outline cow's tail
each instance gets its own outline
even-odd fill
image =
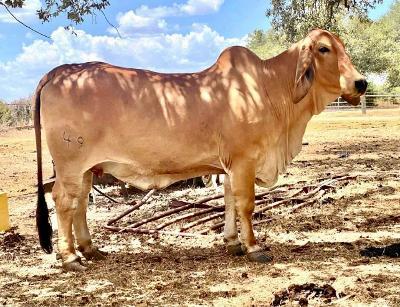
[[[36,224],[38,232],[41,247],[42,247],[45,252],[50,254],[53,250],[52,241],[52,227],[49,216],[49,212],[45,198],[45,193],[43,183],[42,160],[41,128],[41,115],[40,117],[41,102],[40,98],[42,89],[49,79],[47,74],[41,81],[38,86],[35,94],[34,107],[34,123],[36,144],[37,158],[37,183],[38,195],[36,213]]]

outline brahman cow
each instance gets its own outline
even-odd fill
[[[86,220],[88,196],[92,182],[92,172],[108,173],[141,189],[160,189],[180,180],[208,174],[226,174],[224,182],[226,211],[224,234],[229,252],[233,254],[246,254],[251,261],[266,262],[272,260],[257,244],[253,231],[251,218],[254,209],[255,183],[267,187],[272,186],[291,160],[299,153],[306,127],[312,116],[321,112],[326,105],[340,96],[353,105],[357,105],[367,86],[366,80],[353,66],[341,40],[330,32],[318,29],[311,31],[305,38],[274,58],[263,60],[244,47],[231,47],[222,52],[215,64],[201,72],[168,74],[139,69],[123,68],[100,62],[94,62],[59,66],[44,76],[37,87],[35,105],[35,129],[37,146],[38,186],[37,225],[41,246],[49,254],[52,250],[51,236],[52,232],[42,186],[41,121],[45,132],[49,150],[54,161],[57,175],[52,194],[55,202],[58,224],[58,249],[65,270],[85,270],[75,250],[74,235],[80,252],[88,259],[101,259],[104,255],[92,243]],[[240,222],[240,241],[238,235],[236,221],[237,215]]]

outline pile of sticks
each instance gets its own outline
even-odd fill
[[[221,194],[204,198],[192,203],[177,200],[173,200],[169,205],[169,210],[159,212],[150,217],[131,223],[124,227],[116,226],[116,223],[129,214],[138,209],[152,197],[156,190],[151,190],[144,198],[137,202],[130,202],[131,208],[108,221],[105,228],[111,231],[118,232],[125,232],[147,234],[160,234],[195,237],[205,235],[212,232],[218,232],[224,225],[224,205],[222,200],[225,195]],[[346,182],[357,177],[346,174],[319,179],[316,183],[310,183],[300,182],[293,184],[280,185],[261,193],[256,194],[254,217],[253,225],[259,225],[288,214],[315,203],[321,201],[322,197],[328,191],[337,189],[339,182]],[[265,218],[266,212],[279,207],[285,210],[278,215]],[[150,228],[143,226],[158,222],[158,224]],[[174,227],[174,230],[164,230],[170,226]],[[211,203],[211,201],[219,201],[216,203]],[[216,221],[210,225],[210,221]]]

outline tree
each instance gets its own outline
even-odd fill
[[[247,42],[247,47],[254,52],[261,58],[266,59],[275,56],[283,51],[287,49],[288,45],[284,38],[284,37],[278,35],[274,30],[271,29],[267,31],[256,30],[249,35]]]
[[[382,55],[388,64],[387,68],[388,82],[389,86],[394,90],[400,93],[400,1],[396,1],[392,6],[390,11],[380,20],[377,26],[376,30],[381,32],[381,49]]]
[[[351,55],[352,61],[360,72],[365,73],[385,73],[389,64],[388,59],[383,54],[385,51],[385,38],[379,28],[379,23],[376,22],[366,21],[355,18],[356,19],[347,19],[339,25],[340,38],[345,42],[347,52]]]
[[[0,99],[0,125],[9,125],[10,121],[12,120],[12,116],[11,111],[7,105],[3,102]]]
[[[49,22],[54,18],[60,15],[65,14],[70,23],[66,28],[70,28],[72,24],[79,24],[83,22],[85,17],[89,15],[95,15],[98,11],[106,18],[107,22],[109,22],[105,16],[103,11],[106,7],[110,5],[109,0],[92,0],[88,1],[78,0],[45,0],[45,5],[41,9],[37,11],[38,18],[43,22]],[[9,10],[9,8],[22,8],[25,4],[27,0],[3,0],[5,1],[0,1],[0,5],[4,6],[10,14],[12,14]]]
[[[383,1],[384,0],[271,0],[271,7],[267,10],[266,15],[271,18],[272,27],[278,32],[284,33],[288,42],[294,42],[302,38],[313,28],[321,28],[336,32],[338,29],[338,21],[346,15],[348,16],[357,17],[362,20],[368,20],[367,11]]]
[[[340,36],[345,43],[348,51],[352,58],[353,62],[363,73],[384,73],[387,77],[387,88],[392,91],[396,88],[400,89],[400,1],[396,1],[392,6],[388,13],[376,22],[367,22],[356,19],[350,20],[345,20],[340,26]]]

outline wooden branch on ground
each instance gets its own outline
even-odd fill
[[[122,229],[132,228],[136,228],[142,225],[162,218],[170,215],[192,208],[202,207],[201,208],[213,209],[209,211],[219,210],[218,206],[205,205],[206,202],[224,197],[224,194],[217,194],[219,195],[210,196],[203,198],[198,201],[194,203],[188,203],[182,202],[183,204],[178,206],[174,206],[175,208],[162,212],[158,213],[151,217],[129,225]],[[114,223],[138,208],[136,204],[135,206],[126,211],[108,222],[107,225],[110,225]],[[146,195],[142,201],[148,196]]]
[[[267,205],[258,209],[254,210],[254,215],[262,213],[268,210],[272,209],[289,202],[294,201],[300,201],[300,204],[296,205],[285,213],[292,213],[301,208],[308,205],[313,203],[325,193],[324,189],[325,187],[332,188],[332,184],[338,181],[353,179],[357,177],[345,174],[340,176],[335,176],[335,179],[330,178],[325,180],[312,190],[304,196],[300,197],[293,197],[300,194],[304,190],[304,186],[302,189],[298,189],[287,198]],[[204,234],[211,230],[216,230],[221,228],[225,225],[224,221],[210,227],[209,229],[199,232],[200,234]],[[268,218],[263,220],[256,221],[252,224],[257,225],[262,223],[269,222],[275,218]],[[256,202],[256,204],[261,204],[268,200],[261,200]],[[305,187],[311,187],[310,185]],[[318,194],[315,196],[313,195]]]
[[[268,191],[263,192],[256,194],[255,195],[255,199],[262,199],[262,197],[273,193],[283,192],[287,192],[287,190],[284,185],[281,185],[273,187],[269,189],[268,190]]]
[[[220,205],[215,207],[214,207],[198,211],[186,214],[165,222],[157,226],[156,229],[159,230],[164,228],[172,224],[183,220],[188,219],[201,215],[214,211],[219,210],[224,210],[225,205]]]
[[[348,177],[344,177],[340,178],[334,179],[329,179],[322,182],[316,187],[305,195],[301,197],[294,197],[301,193],[298,192],[304,189],[304,188],[294,193],[288,198],[276,202],[271,204],[269,204],[254,211],[254,214],[259,214],[266,211],[274,208],[288,202],[297,201],[303,203],[303,202],[308,200],[313,196],[323,189],[325,186],[331,187],[331,184],[336,182],[337,181],[346,179]]]
[[[271,209],[275,208],[286,203],[288,203],[294,201],[303,202],[303,201],[308,199],[317,193],[324,187],[328,184],[330,185],[331,184],[335,181],[337,181],[337,179],[331,180],[333,179],[330,179],[323,182],[305,195],[301,197],[294,197],[300,194],[304,189],[304,186],[302,189],[296,190],[296,192],[291,194],[289,197],[279,201],[269,204],[254,211],[254,215],[259,214]],[[306,187],[310,187],[312,186],[308,186]]]
[[[210,201],[224,198],[223,194],[205,197],[194,203],[190,203],[176,200],[171,201],[171,209],[157,214],[151,217],[131,224],[123,228],[115,227],[113,229],[119,229],[120,232],[125,232],[148,233],[146,229],[138,228],[140,226],[189,209],[198,208],[204,209],[197,211],[188,213],[174,218],[159,225],[154,229],[150,229],[151,233],[158,231],[161,233],[161,229],[175,223],[215,211],[219,211],[224,209],[224,205],[213,205],[205,204]],[[294,204],[285,214],[294,212],[299,209],[313,203],[317,200],[324,194],[326,189],[332,189],[334,184],[338,181],[356,178],[358,176],[351,176],[347,174],[332,176],[323,180],[318,183],[304,186],[295,190],[283,199],[274,202],[261,207],[254,211],[255,216],[266,211],[291,202]],[[256,199],[255,204],[258,205],[265,204],[271,199],[264,199],[263,197],[274,192],[287,192],[295,187],[298,184],[288,184],[277,186],[267,191],[255,195]],[[224,216],[224,212],[217,213],[203,217],[185,225],[181,228],[179,233],[183,233],[187,230],[210,221]],[[139,202],[131,208],[108,222],[107,225],[111,225],[120,219],[138,208],[149,199],[155,190],[152,190]],[[198,233],[204,234],[211,230],[216,230],[224,226],[224,222],[222,221]],[[269,221],[275,218],[268,218],[263,220],[255,221],[252,225],[257,225]],[[302,197],[298,195],[305,193]],[[283,191],[279,191],[279,189],[284,189]],[[175,232],[168,232],[175,234]]]
[[[347,173],[342,173],[340,174],[332,175],[319,178],[315,179],[318,181],[322,181],[336,179],[342,180],[345,179],[353,179],[357,177],[357,175],[350,175]]]
[[[140,201],[135,203],[132,207],[119,215],[117,217],[113,218],[107,222],[107,224],[108,226],[113,224],[125,216],[129,214],[140,207],[147,202],[156,191],[157,190],[153,189],[147,193]]]
[[[325,194],[325,192],[324,190],[320,190],[315,196],[305,201],[304,202],[297,205],[296,205],[288,210],[285,214],[289,213],[293,213],[297,211],[297,210],[306,206],[312,204],[319,199]]]
[[[198,208],[199,205],[203,208],[204,203],[197,202],[195,203],[187,203],[184,205],[162,212],[158,213],[151,217],[126,226],[125,228],[136,228],[144,224],[163,218],[177,213],[186,210],[194,208]],[[211,212],[217,210],[223,209],[224,205],[219,205],[221,206],[207,206],[205,210],[192,213],[188,213],[190,219],[191,216],[197,216],[203,214],[203,211]],[[171,223],[165,222],[169,224],[161,228],[163,228],[173,223]],[[176,220],[178,221],[181,220],[179,216]],[[211,200],[216,198],[211,198],[213,199],[208,199],[207,201]]]
[[[185,210],[191,207],[204,208],[218,208],[214,210],[218,210],[219,206],[206,205],[207,202],[223,198],[225,194],[221,194],[223,193],[212,196],[208,196],[194,203],[183,202],[176,200],[171,203],[171,206],[175,208],[155,216],[151,218],[150,222],[151,221]],[[134,206],[127,210],[116,217],[108,221],[107,225],[111,225],[132,212],[137,209],[145,203],[156,190],[151,190],[141,201],[137,202],[135,201],[128,204]],[[282,188],[283,185],[274,187],[268,191],[256,194],[256,198],[260,198],[273,192],[278,192],[277,190]],[[135,228],[148,222],[149,222],[147,219],[146,222],[138,222],[130,225],[125,228],[130,227]],[[116,201],[97,189],[96,189],[99,193],[113,201],[118,202]],[[179,207],[182,210],[175,211],[175,209]]]
[[[205,233],[206,233],[210,230],[216,230],[221,228],[224,227],[225,223],[225,221],[222,221],[222,222],[215,224],[214,225],[209,228],[211,229],[207,229]],[[201,231],[200,233],[202,233]]]
[[[151,217],[146,219],[142,219],[142,220],[135,223],[133,223],[123,228],[125,229],[132,228],[136,228],[142,225],[159,219],[176,213],[192,208],[194,204],[189,203],[187,205],[172,209],[158,213]]]
[[[180,231],[185,231],[189,229],[212,220],[220,217],[224,216],[225,212],[222,212],[218,213],[208,216],[205,217],[197,220],[188,224],[180,229]]]
[[[193,208],[201,207],[204,208],[204,204],[209,201],[221,198],[225,195],[219,194],[215,196],[209,196],[202,199],[194,203],[187,203],[169,210],[162,212],[159,213],[151,217],[135,223],[129,225],[124,228],[124,229],[131,228],[136,228],[142,225],[156,220],[188,209]],[[213,206],[207,205],[206,208],[213,209],[209,211],[218,210],[218,206]]]
[[[93,184],[92,188],[101,195],[105,197],[115,203],[118,203],[119,205],[120,202],[109,196],[103,192],[95,186]]]
[[[253,215],[256,215],[268,210],[269,210],[284,204],[296,198],[292,198],[302,192],[302,188],[294,192],[289,198],[274,202],[258,209],[254,211]],[[225,224],[224,220],[221,222],[216,224],[212,226],[204,232],[205,234],[206,233],[210,230],[216,230],[222,228]],[[257,204],[263,204],[269,200],[260,200],[255,202],[257,206]],[[200,232],[200,233],[204,233],[203,232],[204,231]]]
[[[292,213],[296,212],[297,210],[306,206],[314,203],[321,197],[325,194],[325,191],[324,190],[320,190],[319,193],[310,199],[307,200],[295,206],[284,212],[281,216],[284,214],[286,215]],[[278,219],[278,217],[271,217],[266,219],[258,220],[253,222],[253,226],[272,221]]]
[[[219,199],[224,197],[224,194],[222,193],[220,194],[218,194],[214,196],[209,196],[199,200],[199,201],[196,202],[196,204],[202,204],[207,202],[213,200]]]
[[[302,189],[298,189],[293,193],[289,196],[290,197],[278,201],[273,203],[273,204],[277,203],[278,204],[284,203],[288,201],[299,194],[304,190]],[[263,200],[257,200],[255,201],[255,205],[258,205],[267,203],[270,200],[266,199],[261,199]],[[271,203],[270,205],[272,205]]]
[[[193,233],[176,232],[172,231],[166,231],[154,229],[133,228],[124,228],[113,226],[104,226],[104,228],[111,231],[120,233],[121,232],[127,232],[141,234],[155,234],[170,235],[174,236],[193,237],[202,237],[202,235]]]
[[[214,208],[219,207],[205,203],[201,203],[197,202],[194,203],[177,200],[172,200],[170,204],[168,205],[172,208],[177,208],[185,206],[190,204],[191,205],[194,207],[199,208],[206,209],[210,208]]]

